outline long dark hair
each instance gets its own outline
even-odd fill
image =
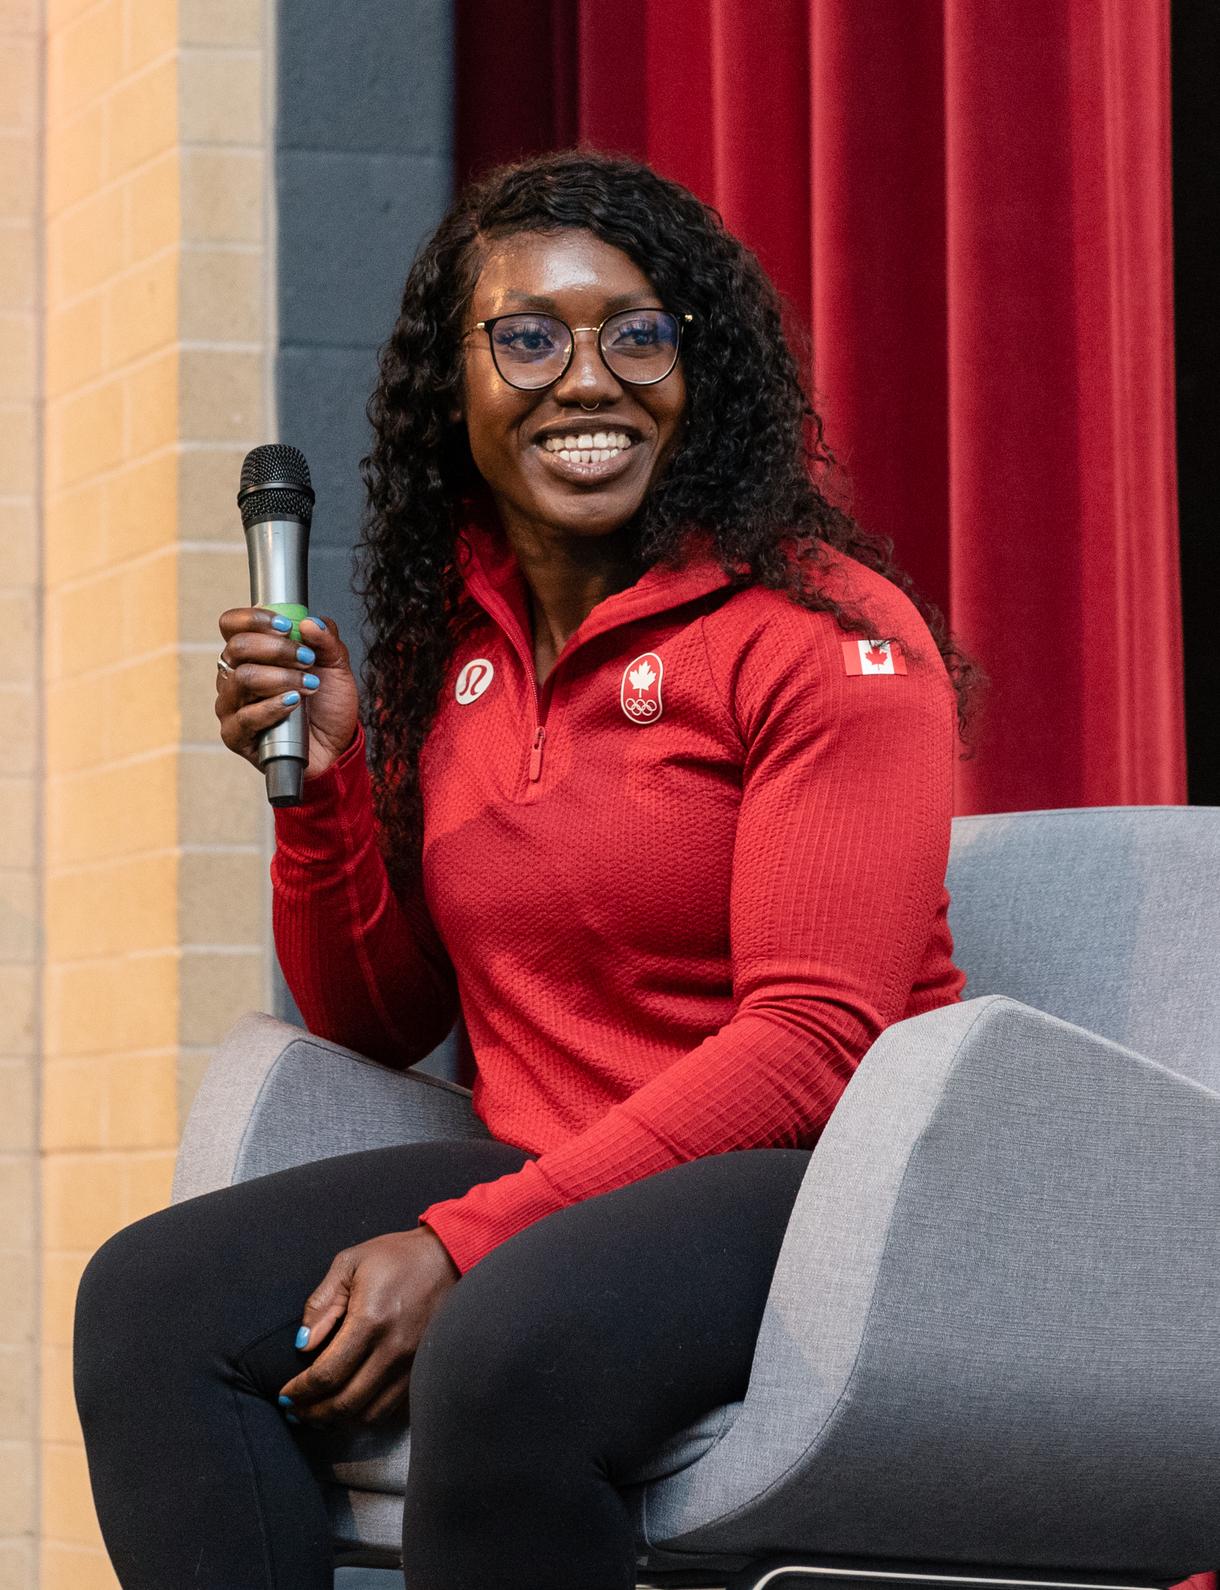
[[[422,832],[417,760],[436,712],[446,665],[472,611],[455,560],[455,530],[480,486],[463,424],[450,418],[461,388],[460,334],[489,239],[517,233],[583,228],[627,254],[649,278],[669,310],[694,314],[682,356],[687,392],[679,446],[627,528],[642,565],[679,560],[685,528],[695,524],[711,532],[721,565],[737,586],[759,584],[783,591],[809,610],[830,612],[845,631],[871,635],[868,617],[843,608],[807,577],[835,546],[903,589],[924,617],[956,689],[958,734],[967,745],[977,694],[987,677],[953,640],[938,609],[925,602],[893,560],[893,541],[864,531],[828,493],[836,466],[782,323],[782,300],[752,252],[723,227],[719,214],[683,187],[635,160],[587,150],[559,151],[494,169],[462,190],[409,268],[396,324],[380,351],[379,380],[366,408],[375,439],[360,467],[368,498],[355,556],[356,590],[365,602],[366,655],[362,669],[376,811],[391,882],[404,887],[418,867]]]

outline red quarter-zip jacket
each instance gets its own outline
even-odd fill
[[[477,1070],[471,1103],[492,1134],[537,1156],[518,1170],[431,1205],[420,1214],[463,1272],[513,1234],[560,1208],[698,1157],[739,1148],[812,1145],[864,1052],[889,1023],[958,1000],[966,978],[953,962],[944,883],[950,834],[956,708],[950,679],[926,625],[904,592],[858,561],[835,551],[822,585],[867,613],[878,637],[898,637],[886,652],[764,586],[732,591],[706,536],[691,531],[680,570],[653,569],[592,608],[538,684],[525,579],[500,525],[470,521],[458,537],[458,560],[477,621],[457,647],[419,766],[425,818],[422,870],[409,895],[393,894],[377,844],[363,727],[327,771],[305,783],[303,805],[274,811],[273,932],[284,976],[311,1031],[401,1069],[426,1056],[463,1014]]]

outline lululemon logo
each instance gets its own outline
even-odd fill
[[[494,675],[493,663],[488,658],[476,658],[465,664],[458,675],[455,686],[455,698],[459,704],[470,704],[479,698],[489,686]]]
[[[622,677],[620,688],[620,701],[625,714],[633,723],[652,723],[660,717],[662,710],[661,681],[663,670],[662,660],[656,652],[649,652],[640,655],[627,665]]]

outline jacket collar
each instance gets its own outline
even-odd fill
[[[515,642],[532,675],[531,621],[528,591],[524,575],[495,508],[469,504],[456,538],[456,562],[470,596],[492,616]],[[733,577],[720,567],[711,533],[694,526],[682,538],[684,561],[676,570],[652,565],[633,585],[601,599],[567,640],[563,656],[588,640],[622,624],[662,612],[730,584]]]

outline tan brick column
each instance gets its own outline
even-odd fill
[[[41,4],[36,0],[0,0],[0,627],[5,635],[5,670],[0,682],[0,1001],[0,1254],[6,1305],[0,1317],[0,1590],[34,1583],[38,1518],[38,1113],[37,1068],[40,939],[38,800],[42,758],[38,706],[38,508],[39,186],[41,155]]]
[[[266,137],[263,0],[47,0],[44,524],[45,906],[42,1019],[42,1445],[41,1586],[82,1590],[116,1584],[101,1546],[72,1393],[70,1351],[75,1289],[87,1258],[114,1230],[167,1203],[180,1124],[212,1045],[244,1010],[269,1007],[267,864],[270,819],[258,775],[220,745],[213,708],[219,611],[249,600],[245,556],[234,500],[244,450],[270,437],[268,349],[264,346]]]

